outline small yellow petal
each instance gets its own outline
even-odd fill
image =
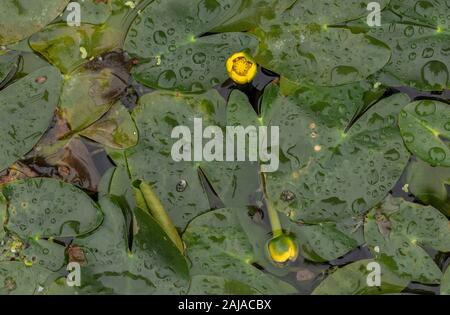
[[[238,53],[234,53],[227,61],[226,65],[227,71],[230,77],[235,83],[240,84],[245,84],[249,83],[253,80],[256,75],[257,71],[257,64],[253,60],[253,59],[246,54],[242,52]]]

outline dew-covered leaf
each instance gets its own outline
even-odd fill
[[[328,28],[312,24],[299,24],[290,19],[286,21],[280,20],[277,24],[273,24],[269,27],[256,30],[256,34],[260,41],[260,46],[255,59],[260,65],[285,77],[292,81],[299,83],[311,83],[323,86],[337,86],[362,80],[379,70],[390,60],[390,50],[386,45],[379,41],[364,34],[354,34],[350,30],[339,28]]]
[[[29,36],[39,31],[57,17],[64,9],[70,0],[35,0],[31,1],[25,0],[16,0],[14,1],[2,1],[2,9],[0,12],[0,27],[1,31],[0,36],[0,45],[4,45],[16,42]]]
[[[410,151],[424,161],[428,162],[431,166],[450,166],[450,149],[447,142],[450,138],[450,105],[438,101],[428,100],[421,100],[409,104],[402,110],[399,116],[399,124],[402,136],[406,145]]]
[[[403,24],[399,22],[384,23],[381,27],[370,28],[370,35],[390,46],[392,53],[392,57],[388,64],[383,68],[380,80],[390,84],[397,81],[401,84],[408,85],[417,89],[431,91],[448,89],[450,84],[449,77],[449,73],[450,65],[449,60],[450,48],[448,44],[450,41],[450,35],[445,32],[439,32],[434,28],[429,28],[421,25],[407,24]]]
[[[225,101],[215,90],[202,94],[189,96],[168,92],[157,92],[144,95],[140,100],[140,104],[132,114],[139,132],[139,140],[136,146],[126,151],[129,171],[133,181],[139,179],[150,183],[176,226],[182,230],[190,220],[199,214],[209,209],[209,203],[199,177],[199,169],[200,161],[175,161],[171,154],[174,144],[179,140],[169,138],[172,134],[173,129],[178,126],[185,126],[193,132],[193,118],[202,118],[204,128],[210,125],[217,125],[222,126],[225,113]],[[174,137],[180,137],[177,133]]]
[[[419,160],[410,163],[407,169],[407,184],[408,191],[426,205],[430,205],[443,212],[446,216],[450,216],[450,207],[447,189],[447,187],[450,183],[450,167],[435,167],[431,166],[427,163]]]
[[[43,67],[7,87],[0,92],[0,108],[2,111],[0,118],[0,170],[4,169],[23,156],[30,151],[44,133],[51,121],[59,98],[62,80],[61,75],[54,67]]]
[[[407,20],[411,20],[418,24],[423,24],[449,30],[450,28],[450,15],[449,17],[450,3],[446,0],[412,0],[408,1],[402,0],[391,0],[389,5],[395,13]]]
[[[398,94],[382,100],[361,115],[357,115],[360,110],[366,106],[363,100],[367,90],[358,84],[335,88],[302,88],[290,96],[282,96],[276,86],[267,87],[262,100],[262,115],[259,120],[263,126],[272,127],[278,126],[280,131],[279,157],[280,161],[279,169],[275,172],[267,173],[267,190],[269,199],[277,210],[283,212],[295,221],[304,221],[309,223],[328,222],[336,222],[352,217],[357,218],[367,210],[382,200],[389,190],[395,185],[407,163],[409,155],[402,142],[396,118],[401,109],[409,100],[406,95]],[[243,120],[248,122],[248,117],[243,116]]]
[[[312,0],[304,0],[302,1],[296,1],[292,7],[284,13],[283,17],[289,18],[300,23],[306,24],[313,23],[323,25],[337,24],[338,23],[354,20],[361,17],[365,17],[374,9],[369,4],[374,2],[370,0],[348,0],[344,1],[338,0],[322,0],[318,1]],[[382,0],[376,2],[381,10],[389,3],[389,0]]]
[[[74,243],[82,248],[86,256],[87,265],[82,267],[82,271],[88,276],[82,279],[80,290],[84,292],[108,294],[183,294],[187,293],[189,274],[186,261],[175,246],[149,214],[138,208],[129,214],[130,209],[119,207],[115,199],[109,197],[101,199],[100,203],[105,215],[103,223],[95,233],[80,239],[76,239]],[[133,240],[130,246],[129,229],[124,214],[133,217]]]
[[[155,1],[149,4],[135,20],[128,32],[124,47],[127,52],[139,59],[139,64],[133,70],[133,75],[136,80],[148,87],[187,92],[198,92],[207,90],[225,81],[227,77],[226,61],[233,53],[246,50],[253,51],[257,45],[257,41],[252,35],[241,33],[227,33],[206,35],[226,17],[229,10],[233,10],[236,1],[196,0],[186,2],[175,0],[167,0],[165,1]]]
[[[6,199],[8,207],[7,212],[8,218],[5,227],[9,231],[24,239],[31,238],[42,238],[76,236],[87,233],[95,229],[101,221],[101,213],[99,209],[89,196],[74,186],[53,179],[39,178],[34,178],[25,180],[13,182],[2,186],[2,192]]]
[[[197,275],[192,277],[190,288],[188,294],[191,295],[256,295],[260,294],[259,292],[247,284],[240,281],[227,279],[220,276],[215,276]]]
[[[424,249],[425,246],[444,252],[450,252],[450,227],[448,219],[437,210],[429,206],[423,206],[407,202],[401,199],[387,198],[381,205],[375,208],[368,214],[365,225],[365,239],[370,248],[382,263],[394,273],[406,280],[429,284],[438,284],[442,276],[442,272]]]
[[[261,294],[290,294],[296,291],[291,285],[278,279],[273,276],[258,269],[252,265],[255,259],[253,248],[246,233],[240,224],[237,213],[238,211],[247,212],[246,208],[227,209],[229,208],[209,212],[198,217],[191,222],[182,237],[187,246],[187,254],[192,263],[191,270],[191,276],[214,277],[220,277],[222,282],[234,283],[235,289],[245,290],[247,294],[250,289]],[[208,289],[210,283],[197,281],[194,293],[199,293]],[[214,293],[229,294],[226,289],[228,287],[224,286]]]
[[[408,282],[398,277],[387,268],[379,264],[381,273],[381,287],[374,286],[370,287],[366,281],[370,278],[371,269],[368,270],[369,264],[378,263],[373,260],[368,259],[366,260],[360,260],[347,265],[338,269],[331,274],[317,286],[313,293],[313,294],[318,295],[374,295],[399,293],[407,286]]]

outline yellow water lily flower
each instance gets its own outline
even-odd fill
[[[227,61],[226,65],[227,71],[231,79],[238,84],[245,84],[249,83],[253,80],[256,75],[257,71],[257,65],[252,58],[243,52],[239,52],[232,55]]]
[[[276,263],[282,264],[287,262],[296,260],[298,256],[298,247],[295,241],[289,235],[283,234],[270,240],[268,244],[268,251],[271,259]]]

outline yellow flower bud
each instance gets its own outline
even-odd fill
[[[276,263],[280,263],[282,264],[287,262],[296,260],[298,255],[298,247],[295,241],[289,235],[283,234],[270,240],[268,244],[268,251],[271,259]]]
[[[256,75],[257,71],[257,64],[246,53],[240,52],[232,55],[227,61],[226,65],[227,71],[231,79],[238,84],[245,84],[249,83],[253,80]]]

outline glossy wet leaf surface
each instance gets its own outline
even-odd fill
[[[449,294],[449,172],[448,153],[449,47],[449,3],[445,0],[347,0],[140,0],[6,1],[0,13],[0,266],[0,294],[248,294]],[[225,62],[239,53],[252,61],[256,75],[244,85],[235,78],[243,64]],[[228,127],[242,127],[245,158],[238,150],[227,153]],[[68,262],[80,263],[82,286],[70,287],[66,280]],[[368,280],[376,280],[377,267],[381,272],[381,287],[370,287]],[[76,22],[77,3],[81,7],[80,26],[71,26],[66,22]],[[268,246],[283,233],[282,249]],[[381,25],[377,26],[377,8],[381,10]],[[268,140],[268,150],[265,155],[263,141]],[[255,129],[258,140],[248,137]]]
[[[431,284],[439,284],[442,272],[425,250],[424,247],[430,247],[443,252],[450,252],[450,228],[447,218],[437,210],[429,206],[423,206],[407,202],[401,199],[388,198],[384,203],[370,212],[367,217],[364,229],[366,241],[372,251],[378,246],[379,254],[375,250],[374,255],[393,272],[405,280]]]
[[[434,166],[450,166],[450,149],[448,146],[448,140],[450,137],[450,108],[448,104],[436,101],[428,100],[420,100],[412,103],[405,107],[400,114],[399,120],[399,124],[404,141],[409,150],[423,160]]]
[[[411,193],[422,202],[427,205],[431,205],[437,209],[438,209],[448,216],[450,215],[450,208],[448,204],[447,186],[450,182],[450,168],[444,167],[436,167],[430,166],[428,163],[418,160],[410,163],[408,167],[407,187],[407,191]]]
[[[140,179],[152,184],[154,189],[177,227],[183,229],[188,222],[197,215],[209,209],[208,199],[199,178],[199,162],[177,162],[171,159],[172,145],[177,141],[166,137],[172,134],[172,129],[177,126],[191,126],[194,118],[203,118],[203,125],[223,125],[222,121],[225,111],[225,102],[217,92],[211,91],[197,96],[182,95],[178,96],[174,93],[162,92],[147,94],[141,98],[139,106],[134,110],[133,114],[139,134],[139,141],[137,145],[126,152],[127,164],[133,180]]]
[[[336,270],[331,274],[314,290],[313,294],[320,295],[367,295],[389,294],[400,293],[405,288],[408,283],[407,281],[401,279],[383,266],[380,267],[381,273],[381,287],[369,287],[367,284],[367,279],[370,278],[370,271],[366,269],[370,263],[374,263],[374,260],[359,260]]]
[[[261,294],[286,294],[294,292],[294,288],[270,275],[263,272],[251,265],[253,261],[253,250],[245,232],[240,225],[237,213],[238,211],[245,212],[246,208],[216,210],[200,216],[190,223],[183,235],[183,239],[188,247],[188,256],[192,263],[191,270],[191,276],[202,276],[196,280],[192,293],[198,293],[203,291],[211,285],[211,276],[222,278],[213,280],[221,282],[219,293],[224,294],[238,294],[243,292],[256,291]],[[230,285],[234,283],[233,289],[228,292],[226,282]]]
[[[233,8],[232,4],[236,2],[229,0],[220,2],[214,1],[197,0],[189,2],[182,2],[174,0],[156,1],[149,4],[135,21],[128,32],[124,48],[131,54],[139,59],[139,64],[133,70],[133,77],[148,87],[189,92],[200,92],[220,84],[228,77],[224,66],[226,61],[233,53],[245,50],[253,51],[257,45],[257,41],[252,35],[241,33],[233,33],[213,34],[202,37],[220,23],[221,19],[227,16],[227,12]],[[172,9],[176,6],[176,10]]]
[[[18,0],[16,1],[4,1],[2,4],[2,9],[0,13],[0,27],[1,31],[0,40],[0,45],[4,45],[16,42],[29,36],[36,32],[38,32],[58,16],[64,9],[70,0],[38,0],[34,1]]]
[[[36,144],[51,122],[59,97],[62,80],[61,75],[54,67],[46,67],[38,70],[0,91],[0,107],[3,112],[0,118],[0,169],[3,170],[17,160],[23,157]]]
[[[82,248],[86,255],[87,265],[82,269],[90,276],[82,284],[81,288],[82,292],[91,292],[107,294],[181,294],[186,293],[188,286],[188,271],[187,264],[185,259],[149,214],[137,208],[130,214],[134,217],[133,230],[133,242],[129,248],[128,229],[124,215],[123,210],[110,198],[104,198],[100,202],[105,215],[102,225],[95,233],[84,238],[75,240],[74,243]]]

